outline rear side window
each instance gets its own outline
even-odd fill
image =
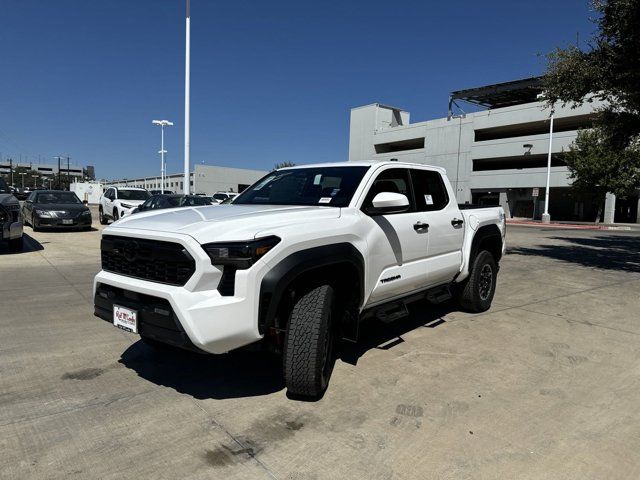
[[[449,202],[448,196],[441,174],[435,171],[412,169],[411,172],[412,181],[416,199],[416,206],[418,211],[434,211],[443,209]]]

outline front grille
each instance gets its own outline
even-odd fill
[[[148,240],[108,235],[103,235],[101,243],[102,270],[154,282],[180,286],[184,285],[195,272],[195,262],[189,253],[178,243]]]

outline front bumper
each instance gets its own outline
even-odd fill
[[[91,227],[92,223],[92,219],[90,215],[89,217],[78,217],[70,219],[53,218],[45,217],[34,217],[34,221],[37,228],[50,228],[63,229],[84,228]],[[63,223],[63,220],[71,220],[71,223]]]
[[[117,228],[109,231],[110,235],[121,235],[131,238],[141,238],[181,243],[194,259],[196,264],[196,271],[184,286],[169,285],[130,277],[102,270],[94,279],[95,315],[112,322],[113,303],[142,312],[140,333],[170,344],[217,354],[224,353],[260,340],[262,336],[258,329],[258,307],[260,278],[268,268],[264,262],[258,261],[251,269],[238,271],[235,278],[234,296],[223,296],[216,289],[221,278],[221,270],[211,265],[209,257],[195,240],[187,235],[168,234],[160,232],[137,231],[123,228],[121,234]],[[159,336],[150,334],[154,327],[145,326],[147,314],[143,313],[157,302],[166,302],[170,308],[170,315],[181,332],[185,333],[188,343],[180,345],[170,339],[164,340]],[[103,290],[118,289],[119,295],[107,300],[100,294]]]

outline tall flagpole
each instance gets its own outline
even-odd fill
[[[184,135],[184,194],[190,194],[190,0],[186,0],[186,40],[185,63],[185,117],[184,126],[185,130]]]

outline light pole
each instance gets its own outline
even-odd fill
[[[34,181],[34,191],[37,187],[37,180],[35,180],[41,176],[38,175],[32,175],[32,177]]]
[[[173,123],[167,120],[153,120],[152,123],[161,127],[161,150],[157,153],[160,153],[161,157],[161,193],[164,193],[164,187],[165,165],[165,154],[167,153],[164,147],[164,130],[165,126],[173,126]]]
[[[27,173],[23,172],[19,174],[22,177],[21,181],[22,187],[23,192],[24,190],[24,177],[26,174]]]
[[[550,183],[551,166],[552,154],[553,132],[554,118],[554,111],[552,106],[550,118],[549,143],[548,151],[547,168],[545,195],[545,203],[544,212],[542,216],[542,222],[547,224],[550,223],[549,205]],[[544,94],[542,93],[538,95],[538,99],[544,98]]]
[[[185,49],[185,108],[184,112],[185,117],[184,126],[185,130],[184,139],[184,194],[189,194],[190,188],[190,103],[190,0],[186,0],[186,26]]]

